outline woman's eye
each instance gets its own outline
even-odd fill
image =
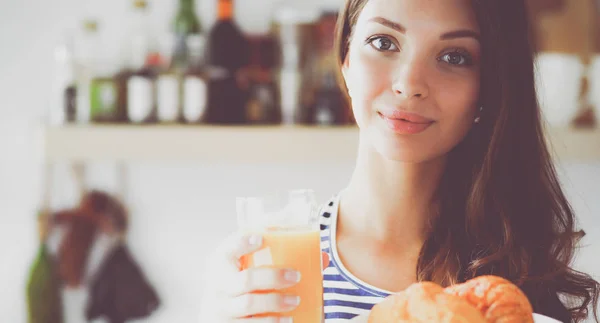
[[[386,37],[380,36],[379,37],[371,38],[369,42],[376,50],[383,51],[398,51],[398,50],[397,46],[393,43],[393,41]]]
[[[471,57],[467,54],[462,53],[458,52],[453,52],[445,54],[439,59],[449,64],[454,65],[471,65],[472,61]]]

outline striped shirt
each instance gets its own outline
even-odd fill
[[[390,295],[390,292],[372,286],[358,279],[347,270],[341,262],[336,247],[336,229],[339,201],[339,195],[335,195],[321,210],[321,249],[329,254],[330,261],[329,265],[324,271],[324,305],[325,323],[331,323],[342,322],[362,314],[367,314],[375,304],[381,301],[386,297]]]
[[[359,315],[368,314],[373,306],[378,303],[391,294],[391,292],[377,288],[362,281],[350,273],[341,262],[336,247],[336,229],[339,205],[339,193],[321,208],[320,226],[321,236],[321,249],[329,255],[330,261],[329,265],[324,271],[324,279],[323,283],[324,291],[324,309],[325,319],[324,323],[342,323]],[[534,313],[534,322],[559,322],[541,314]]]

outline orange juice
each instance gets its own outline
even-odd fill
[[[300,296],[300,305],[292,311],[281,315],[293,317],[294,323],[322,323],[323,311],[323,292],[322,259],[320,245],[320,231],[314,230],[275,229],[263,233],[263,245],[262,249],[242,259],[242,268],[247,268],[257,266],[265,266],[277,268],[285,268],[297,270],[301,273],[301,279],[299,283],[289,288],[281,290],[280,293]]]

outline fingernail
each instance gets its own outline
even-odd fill
[[[289,317],[283,317],[279,318],[279,323],[293,323],[293,318]]]
[[[285,305],[292,306],[296,306],[300,304],[300,297],[298,296],[284,296],[283,298],[283,302]]]
[[[252,235],[248,238],[248,242],[250,246],[257,246],[261,244],[262,238],[261,236],[257,235]]]
[[[293,283],[297,283],[300,281],[301,277],[301,276],[300,272],[293,270],[286,270],[284,273],[284,279],[289,282]]]

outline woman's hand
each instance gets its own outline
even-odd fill
[[[253,268],[242,270],[240,260],[242,256],[249,254],[260,249],[262,245],[262,238],[258,236],[244,236],[236,233],[230,236],[216,248],[214,252],[207,260],[207,265],[204,278],[205,286],[200,313],[200,322],[228,323],[232,322],[241,323],[275,323],[292,322],[288,317],[262,316],[268,313],[284,313],[295,309],[301,301],[297,295],[289,295],[278,292],[279,290],[293,286],[301,280],[301,274],[293,269]],[[327,254],[323,253],[323,263],[325,269],[329,262]]]
[[[349,323],[368,323],[369,314],[364,314],[357,316],[349,320]]]

